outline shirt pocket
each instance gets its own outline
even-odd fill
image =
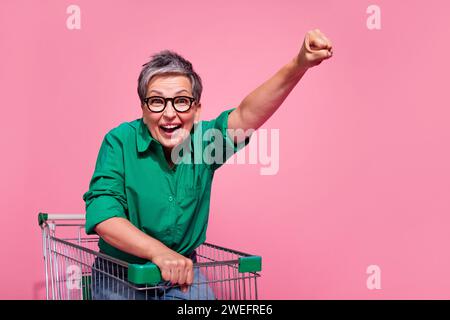
[[[190,187],[185,187],[183,188],[183,192],[186,197],[198,197],[200,195],[201,187],[202,186],[188,186]]]
[[[187,212],[190,212],[190,214],[194,214],[191,212],[196,206],[200,198],[201,194],[201,186],[196,186],[194,187],[190,186],[188,187],[184,187],[180,190],[181,192],[179,195],[179,202],[181,207],[186,208],[190,207],[192,209]]]

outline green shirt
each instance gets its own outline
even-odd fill
[[[147,234],[157,239],[173,250],[188,257],[205,239],[209,213],[211,189],[214,172],[228,158],[249,142],[249,138],[236,146],[227,133],[228,115],[234,108],[223,112],[215,119],[208,121],[201,121],[193,127],[189,138],[184,143],[185,148],[178,154],[183,161],[170,168],[165,158],[162,145],[152,137],[142,118],[123,123],[106,134],[99,151],[94,173],[90,182],[89,189],[83,196],[86,206],[86,234],[95,234],[94,228],[97,224],[112,217],[120,217],[128,219],[132,224]],[[99,247],[102,252],[130,263],[146,263],[143,259],[133,256],[117,249],[100,239]],[[224,150],[222,161],[217,161],[216,150]],[[211,154],[211,157],[204,158],[202,154]],[[215,151],[205,152],[209,149]]]

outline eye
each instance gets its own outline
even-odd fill
[[[188,98],[184,97],[179,97],[177,98],[176,99],[176,103],[179,104],[189,104],[189,102],[190,102]]]
[[[149,103],[153,105],[157,105],[164,104],[164,100],[160,98],[150,98],[149,101]]]

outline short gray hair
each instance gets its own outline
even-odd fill
[[[138,86],[137,90],[141,103],[143,104],[146,97],[148,84],[153,77],[157,75],[176,73],[174,74],[183,74],[189,78],[192,86],[192,91],[194,99],[198,102],[200,102],[201,95],[203,87],[202,86],[202,82],[200,76],[194,71],[191,63],[180,55],[175,52],[168,50],[164,50],[153,55],[151,60],[143,65],[138,80]]]

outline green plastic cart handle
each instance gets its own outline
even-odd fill
[[[258,272],[262,270],[262,257],[260,256],[247,256],[245,257],[240,257],[239,260],[239,265],[238,270],[240,273],[249,272]]]
[[[161,273],[159,267],[153,263],[149,262],[145,264],[128,264],[128,281],[135,284],[140,285],[156,285],[162,281]],[[262,260],[261,256],[248,256],[246,257],[240,257],[238,261],[239,261],[238,271],[241,273],[248,272],[258,272],[262,270]]]
[[[153,263],[149,262],[145,264],[128,264],[128,281],[140,285],[156,285],[162,281],[161,273],[159,267]]]
[[[38,220],[39,226],[43,226],[41,225],[46,222],[48,218],[48,214],[46,213],[39,213],[38,216]]]

